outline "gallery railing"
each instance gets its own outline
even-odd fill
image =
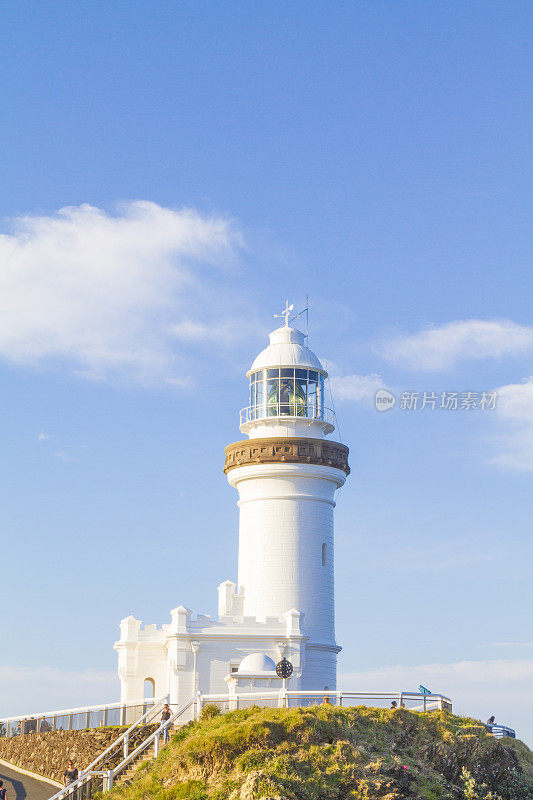
[[[290,417],[301,419],[317,420],[332,426],[335,424],[335,416],[333,410],[323,406],[318,406],[310,403],[302,404],[287,402],[281,402],[277,403],[264,403],[253,405],[243,408],[240,412],[240,425],[262,419],[269,419],[279,417]]]

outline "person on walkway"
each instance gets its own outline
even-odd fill
[[[0,780],[0,800],[6,800],[6,790],[7,789],[3,788],[3,782],[4,781]]]
[[[169,721],[172,715],[172,713],[168,704],[165,704],[163,710],[161,718],[162,725],[164,726],[163,733],[163,740],[165,744],[168,741],[169,733]]]
[[[64,785],[66,786],[72,783],[78,779],[78,769],[74,767],[73,761],[70,759],[67,763],[67,768],[64,773],[63,778]]]
[[[495,716],[492,716],[487,720],[487,724],[490,725],[494,725],[495,723]]]
[[[390,707],[392,709],[397,709],[397,701],[395,701],[393,700]]]

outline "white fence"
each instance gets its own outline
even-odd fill
[[[253,706],[270,707],[291,707],[308,706],[326,703],[337,706],[369,706],[385,708],[396,707],[417,711],[452,710],[452,701],[446,696],[439,694],[425,694],[418,692],[401,691],[397,692],[350,692],[326,690],[322,691],[294,691],[281,689],[280,691],[244,692],[233,694],[217,694],[199,695],[197,699],[197,714],[201,712],[202,706],[214,704],[223,712],[249,708]]]
[[[58,730],[78,730],[108,726],[121,726],[130,724],[155,705],[155,699],[142,699],[123,703],[114,703],[61,710],[57,711],[12,717],[0,718],[0,737],[10,737],[22,734],[37,733]]]

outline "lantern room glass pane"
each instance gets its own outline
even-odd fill
[[[302,407],[302,413],[297,414],[300,416],[307,416],[307,376],[303,378],[296,376],[295,381],[295,396]],[[297,372],[301,372],[304,370],[300,370]]]
[[[317,380],[313,381],[310,376],[308,386],[308,397],[307,395],[308,409],[307,416],[315,419],[317,415],[316,411],[317,399]]]
[[[250,376],[250,407],[249,418],[254,419],[277,416],[291,416],[304,417],[312,419],[324,419],[324,376],[314,370],[286,368],[272,369],[259,370]]]
[[[322,419],[324,414],[324,377],[320,373],[318,386],[317,407],[317,415],[319,419]]]
[[[301,384],[292,378],[280,378],[280,414],[291,416],[306,416],[306,410],[305,391],[302,390]]]
[[[279,379],[269,379],[267,382],[267,412],[269,416],[279,416]]]
[[[280,382],[280,415],[291,415],[291,402],[294,392],[294,379],[290,378],[282,378]]]

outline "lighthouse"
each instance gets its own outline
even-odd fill
[[[239,428],[246,437],[225,447],[224,471],[231,486],[238,490],[239,536],[237,580],[226,580],[218,586],[218,619],[203,614],[196,617],[182,604],[171,611],[171,624],[143,626],[133,615],[121,621],[121,637],[117,644],[122,701],[142,697],[143,685],[150,681],[157,698],[168,692],[173,703],[185,702],[195,694],[237,693],[281,686],[274,667],[279,659],[286,656],[294,666],[291,688],[302,690],[335,689],[339,648],[335,636],[334,564],[334,511],[337,493],[349,473],[347,446],[328,438],[335,428],[334,414],[325,401],[326,369],[307,345],[305,335],[291,324],[289,304],[281,316],[285,322],[269,335],[269,344],[259,353],[246,374],[249,384],[248,404],[240,411]]]
[[[262,619],[281,616],[292,608],[302,616],[301,628],[308,637],[304,688],[334,688],[336,684],[336,655],[334,595],[334,512],[336,491],[343,485],[349,471],[347,446],[324,438],[334,430],[334,414],[326,405],[324,387],[327,373],[316,355],[306,346],[304,334],[289,325],[289,308],[284,312],[285,324],[270,334],[270,343],[256,358],[247,374],[250,389],[248,406],[241,411],[240,428],[249,438],[227,446],[225,469],[229,482],[239,493],[239,539],[238,586],[243,598],[244,615]]]

